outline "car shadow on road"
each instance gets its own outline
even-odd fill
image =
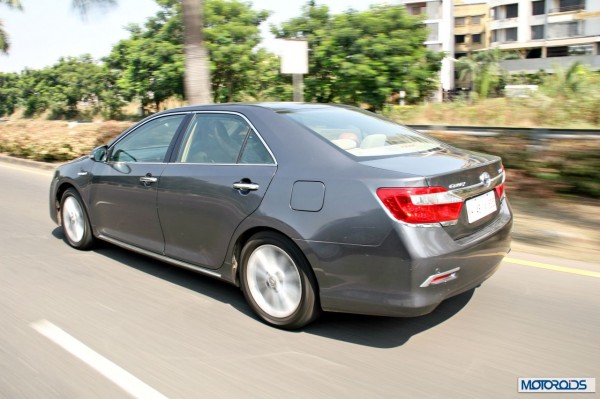
[[[473,289],[445,301],[429,315],[411,318],[395,318],[324,312],[319,319],[302,329],[295,331],[280,331],[284,334],[304,333],[360,345],[378,348],[391,348],[404,345],[414,336],[441,324],[455,315],[471,300],[475,290]],[[127,266],[229,305],[244,315],[261,322],[248,306],[240,289],[226,282],[184,269],[132,252],[102,241],[98,241],[93,251]],[[57,228],[51,234],[58,239],[64,239],[61,228]]]
[[[303,332],[350,343],[379,348],[389,348],[401,346],[407,343],[412,337],[430,329],[446,321],[455,315],[466,306],[473,296],[475,288],[444,301],[431,313],[424,316],[408,318],[400,318],[369,316],[335,313],[324,313],[319,320],[305,328]]]
[[[124,249],[120,247],[97,239],[92,251],[100,255],[113,260],[123,265],[179,286],[209,297],[216,300],[230,305],[247,316],[255,318],[254,314],[247,305],[240,289],[233,285],[221,280],[185,269],[167,264],[167,263]],[[58,227],[51,233],[55,238],[64,240],[62,228]]]

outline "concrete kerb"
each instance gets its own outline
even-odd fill
[[[25,166],[45,170],[52,171],[63,163],[50,163],[37,161],[21,158],[14,157],[4,154],[0,154],[0,162],[9,163],[17,165]]]

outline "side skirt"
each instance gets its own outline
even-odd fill
[[[141,254],[161,261],[166,263],[186,269],[203,274],[220,279],[223,279],[221,274],[214,271],[181,261],[172,258],[139,248],[135,246],[128,244],[122,242],[104,235],[99,235],[98,238],[120,247]]]

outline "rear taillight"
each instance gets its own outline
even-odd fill
[[[412,224],[423,224],[449,222],[454,222],[458,219],[462,209],[463,203],[463,199],[442,187],[421,187],[417,188],[378,188],[377,193],[379,198],[391,214],[397,219],[404,222]]]

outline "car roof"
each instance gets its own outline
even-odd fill
[[[222,110],[239,111],[244,108],[249,107],[254,107],[270,109],[276,112],[290,112],[309,109],[338,108],[352,108],[347,106],[334,104],[302,103],[296,102],[251,102],[247,103],[222,103],[214,104],[196,105],[174,108],[160,112],[159,114],[176,112],[211,111]]]

